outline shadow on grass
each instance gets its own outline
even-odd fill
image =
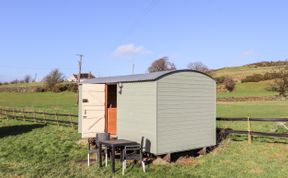
[[[12,136],[21,134],[29,132],[33,130],[33,129],[45,127],[47,125],[41,124],[32,124],[30,125],[22,125],[10,126],[0,127],[0,138],[2,138],[8,136]]]

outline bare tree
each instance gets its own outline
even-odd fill
[[[28,75],[27,74],[24,78],[24,82],[27,83],[32,82],[32,76]]]
[[[155,60],[148,69],[148,70],[150,73],[160,71],[175,70],[176,70],[176,67],[174,63],[170,62],[169,63],[169,58],[167,57],[162,57],[162,58]]]
[[[48,90],[51,91],[55,91],[56,84],[64,81],[64,75],[57,69],[52,70],[47,76],[45,76],[43,80],[46,84]]]
[[[204,64],[201,62],[192,62],[188,64],[187,67],[188,69],[195,70],[200,72],[207,73],[209,72],[209,68]]]
[[[275,79],[273,85],[272,83],[272,88],[273,88],[279,93],[279,97],[280,96],[286,97],[286,92],[288,92],[288,65],[287,65],[283,67],[279,67],[277,70],[279,71],[277,73],[279,74],[279,78]]]

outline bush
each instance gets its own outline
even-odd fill
[[[242,83],[249,82],[258,82],[264,80],[264,76],[261,74],[252,74],[254,75],[246,76],[247,77],[241,80]]]
[[[247,77],[241,80],[242,83],[249,82],[257,82],[261,81],[274,79],[282,77],[281,76],[281,74],[276,72],[266,72],[264,75],[260,74],[254,74],[249,76],[245,76]]]
[[[77,92],[78,90],[78,85],[75,83],[58,83],[54,88],[54,92],[65,92],[63,91]]]
[[[230,92],[232,92],[235,88],[236,83],[235,82],[232,78],[226,78],[224,81],[225,88]]]
[[[34,92],[47,92],[47,88],[43,86],[38,86],[34,88]]]
[[[227,77],[222,76],[220,77],[216,77],[215,79],[218,85],[219,84],[223,84],[226,78]]]

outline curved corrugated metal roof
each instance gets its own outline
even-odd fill
[[[159,79],[165,76],[176,73],[181,72],[196,72],[205,75],[214,80],[212,77],[204,73],[198,71],[192,70],[190,70],[186,69],[188,70],[178,70],[164,71],[149,73],[142,74],[126,75],[119,76],[103,77],[95,78],[83,81],[83,82],[80,83],[86,84],[84,83],[97,84],[115,83],[124,82],[122,83],[129,82],[135,82],[150,81],[154,81]]]

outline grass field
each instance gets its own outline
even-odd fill
[[[227,76],[231,77],[236,80],[240,80],[246,77],[247,76],[255,74],[265,74],[266,72],[270,72],[274,70],[275,70],[275,66],[262,67],[248,66],[237,66],[235,67],[228,67],[215,70],[212,72],[212,76],[214,77]]]
[[[271,82],[272,81],[260,81],[262,82],[258,82],[240,83],[236,83],[236,86],[234,91],[232,92],[221,92],[217,93],[217,97],[219,98],[232,97],[258,97],[273,96],[277,96],[277,92],[269,91],[267,89],[269,86]]]
[[[11,107],[24,108],[37,110],[48,111],[58,111],[62,113],[65,113],[70,112],[74,114],[77,114],[76,94],[72,92],[50,93],[52,92],[34,93],[30,92],[24,93],[22,93],[0,92],[0,106],[5,107]]]
[[[45,84],[42,82],[34,82],[30,83],[20,83],[8,84],[4,84],[0,85],[0,89],[2,87],[27,87],[38,86],[42,86]]]
[[[117,171],[115,175],[111,174],[110,164],[108,168],[100,168],[95,164],[89,167],[85,163],[80,165],[77,161],[86,159],[86,145],[79,144],[80,136],[74,128],[49,125],[44,125],[12,120],[1,118],[0,123],[0,177],[122,177],[121,172]],[[179,163],[174,163],[164,166],[147,165],[147,174],[143,174],[141,168],[128,169],[126,177],[236,177],[268,177],[287,177],[288,167],[288,139],[279,139],[256,137],[252,145],[248,145],[245,136],[230,136],[223,143],[212,152],[207,155],[190,159],[192,163],[183,165]],[[47,110],[72,111],[77,114],[77,108],[74,101],[76,97],[74,93],[64,92],[66,93],[0,93],[0,106],[34,108],[47,111]],[[217,116],[226,117],[230,116],[245,117],[250,114],[253,117],[288,117],[288,101],[255,102],[249,103],[244,102],[230,103],[217,103]],[[252,122],[252,130],[275,132],[276,125],[272,123],[257,123]],[[218,122],[216,126],[221,127],[237,129],[246,129],[247,126],[245,122]],[[116,166],[120,168],[119,161]]]

